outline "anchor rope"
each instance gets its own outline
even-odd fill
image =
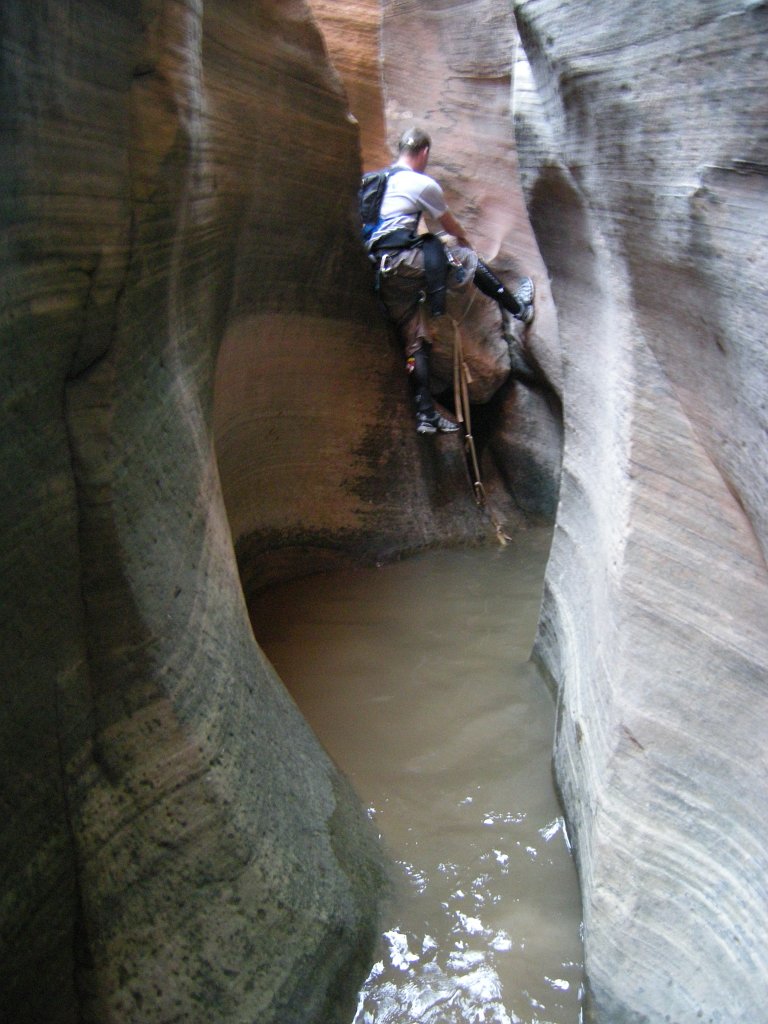
[[[458,323],[450,316],[453,333],[453,372],[454,396],[457,419],[464,429],[465,453],[471,473],[473,492],[476,503],[488,516],[495,530],[498,541],[503,547],[510,539],[493,510],[488,504],[485,489],[482,482],[478,458],[472,430],[469,395],[469,385],[472,381],[470,369],[464,357],[462,341]]]

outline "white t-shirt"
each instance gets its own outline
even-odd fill
[[[389,178],[380,211],[381,224],[372,237],[372,242],[396,230],[404,229],[416,233],[421,213],[426,213],[437,221],[448,209],[441,186],[434,179],[427,175],[408,168],[403,168]]]

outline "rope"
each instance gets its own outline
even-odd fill
[[[464,321],[468,314],[473,304],[478,293],[478,290],[473,288],[469,294],[469,298],[463,311],[458,321],[454,322],[456,326]]]
[[[477,505],[487,513],[495,530],[498,541],[503,547],[510,540],[501,523],[487,504],[486,494],[481,478],[479,462],[472,432],[470,406],[468,386],[472,381],[470,370],[464,358],[460,331],[457,322],[450,317],[454,337],[453,352],[453,374],[455,405],[458,422],[463,425],[465,437],[465,451],[470,469],[474,496]]]

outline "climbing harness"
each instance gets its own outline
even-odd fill
[[[435,240],[447,267],[447,273],[441,269],[439,275],[433,271],[432,278],[441,277],[444,284],[438,289],[428,280],[418,299],[418,312],[427,337],[439,338],[453,350],[453,385],[457,420],[464,432],[465,457],[476,504],[490,519],[500,544],[505,545],[510,539],[489,505],[481,476],[478,456],[472,429],[469,394],[469,386],[472,382],[471,372],[464,356],[459,325],[468,314],[480,289],[489,294],[489,289],[469,288],[481,258],[472,250],[462,249],[463,257],[450,250],[445,251],[436,236],[421,236],[419,240],[405,233],[406,237],[402,239],[387,235],[381,250],[374,253],[377,272],[377,286],[385,279],[398,274],[401,263],[400,251],[415,248],[414,243]],[[468,298],[458,321],[444,310],[445,283],[452,292],[468,290]],[[407,369],[415,382],[420,371],[417,352],[407,354]],[[419,378],[418,382],[425,389],[431,406],[427,378],[424,382]],[[426,306],[432,315],[431,326],[423,322],[428,319]],[[388,243],[398,242],[397,251],[388,248]],[[487,276],[504,288],[489,270]],[[419,407],[418,386],[416,390],[417,412],[423,411]],[[428,246],[422,249],[427,264]],[[388,315],[393,318],[393,309],[388,309]],[[445,324],[445,334],[441,328]]]

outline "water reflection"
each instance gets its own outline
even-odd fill
[[[316,577],[280,587],[261,597],[252,610],[257,637],[327,749],[354,783],[396,864],[396,892],[378,959],[361,993],[355,1024],[570,1024],[581,1021],[582,960],[579,901],[575,873],[550,773],[553,715],[552,700],[528,659],[537,617],[548,534],[539,531],[506,548],[435,552],[386,568]]]

